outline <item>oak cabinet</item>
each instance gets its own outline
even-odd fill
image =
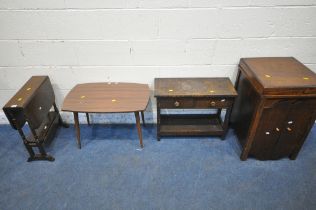
[[[246,160],[248,156],[253,156],[258,159],[263,160],[270,160],[279,159],[285,157],[292,159],[296,158],[310,130],[314,124],[316,113],[316,77],[314,73],[294,58],[288,57],[280,58],[244,58],[240,60],[238,75],[236,80],[235,87],[238,93],[232,114],[231,122],[234,128],[242,148],[241,159]]]

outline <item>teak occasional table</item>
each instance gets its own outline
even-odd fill
[[[83,84],[78,84],[69,92],[64,101],[62,108],[63,111],[68,111],[73,112],[74,116],[75,128],[76,130],[78,147],[81,148],[80,135],[80,129],[79,124],[78,113],[86,113],[87,121],[90,126],[89,113],[123,113],[134,112],[136,120],[136,124],[140,143],[140,146],[143,147],[142,136],[139,113],[141,113],[143,122],[144,124],[144,115],[143,111],[146,109],[149,99],[149,89],[148,85],[144,84],[130,83],[87,83]]]
[[[157,99],[157,140],[159,141],[161,136],[192,136],[213,135],[220,136],[224,140],[228,127],[228,121],[234,100],[237,94],[229,78],[155,78],[155,96]],[[218,113],[212,114],[189,114],[185,112],[178,114],[161,114],[161,109],[216,109]],[[222,109],[226,109],[226,114],[224,120],[222,120],[221,115]]]

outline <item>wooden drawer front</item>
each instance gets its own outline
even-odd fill
[[[191,108],[195,108],[195,104],[193,99],[191,98],[165,98],[161,99],[158,99],[158,107],[161,108],[172,109]]]
[[[233,101],[231,100],[233,99],[221,98],[200,98],[202,99],[197,99],[195,102],[195,108],[223,108],[230,107]]]
[[[158,104],[159,108],[167,108],[171,109],[182,108],[223,108],[230,107],[232,103],[232,99],[222,98],[164,98],[158,100]]]

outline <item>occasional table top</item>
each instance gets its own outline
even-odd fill
[[[218,96],[218,97],[222,96],[233,97],[237,96],[235,89],[229,78],[155,78],[155,97],[203,97],[207,96],[208,97]]]
[[[121,112],[129,112],[142,111],[146,109],[149,99],[149,88],[147,84],[127,83],[87,83],[76,85],[68,94],[63,102],[62,111],[80,112],[103,113],[110,112],[108,113]]]

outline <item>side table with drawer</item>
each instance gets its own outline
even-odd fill
[[[157,101],[157,140],[159,141],[162,136],[207,136],[212,135],[219,136],[223,139],[225,138],[228,128],[228,121],[234,100],[237,94],[229,78],[155,78],[155,91],[154,95]],[[188,109],[192,110],[203,109],[213,109],[217,111],[213,114],[191,114],[186,111]],[[179,111],[174,114],[167,114],[160,112],[164,109],[176,109]],[[226,109],[225,117],[222,119],[221,115],[223,109]]]

